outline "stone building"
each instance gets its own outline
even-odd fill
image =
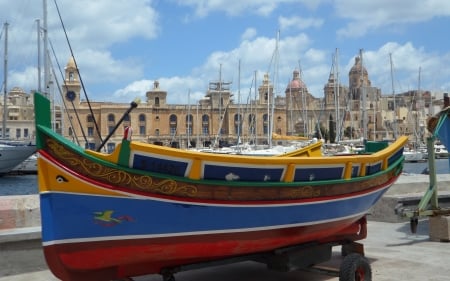
[[[183,148],[194,147],[215,147],[231,145],[245,142],[257,144],[273,144],[271,134],[315,137],[319,128],[323,128],[325,134],[333,129],[340,136],[328,141],[349,139],[365,137],[370,140],[393,139],[396,134],[412,134],[414,125],[424,124],[432,109],[433,101],[429,92],[424,92],[391,96],[382,96],[380,89],[371,85],[368,72],[362,63],[361,58],[357,56],[354,65],[349,72],[349,87],[341,85],[332,72],[324,86],[324,98],[315,98],[308,90],[306,84],[302,81],[300,71],[294,69],[292,79],[285,88],[284,96],[277,96],[267,73],[255,91],[254,97],[244,104],[235,103],[235,97],[231,90],[231,82],[219,81],[211,81],[204,97],[195,105],[167,103],[167,93],[158,81],[154,81],[153,88],[146,92],[146,100],[142,102],[127,115],[131,104],[106,102],[90,102],[80,99],[81,85],[73,59],[70,59],[65,69],[64,93],[66,112],[63,116],[63,136],[92,149],[98,149],[102,146],[108,151],[112,151],[122,138],[125,126],[131,126],[133,130],[133,139],[156,144]],[[408,116],[416,116],[415,124],[408,122]],[[427,106],[429,113],[421,113]],[[393,100],[397,101],[394,108]],[[276,144],[282,144],[279,139]],[[412,102],[417,106],[411,107]]]
[[[30,141],[34,142],[35,136],[35,127],[34,116],[33,99],[32,95],[25,93],[20,87],[13,87],[6,96],[6,107],[5,104],[5,99],[3,94],[0,98],[0,111],[2,123],[0,127],[0,139],[4,138],[12,140],[25,141]],[[5,135],[3,132],[3,127],[5,127]]]

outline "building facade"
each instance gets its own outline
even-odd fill
[[[246,142],[257,144],[272,144],[272,134],[309,137],[322,137],[330,141],[361,138],[371,140],[394,139],[397,135],[405,134],[417,137],[416,132],[424,140],[424,127],[426,120],[432,113],[435,102],[429,91],[411,91],[407,93],[383,96],[380,89],[371,85],[368,72],[363,65],[360,58],[356,56],[354,65],[349,72],[349,87],[341,85],[332,72],[324,86],[324,98],[315,98],[308,90],[298,70],[294,70],[292,78],[286,87],[283,96],[276,96],[269,74],[265,74],[259,86],[255,90],[254,97],[244,104],[234,102],[235,97],[231,90],[231,83],[223,81],[211,81],[203,99],[194,105],[182,104],[167,104],[168,93],[161,86],[158,81],[154,81],[153,88],[146,92],[146,99],[130,112],[126,113],[130,108],[131,104],[106,102],[90,102],[80,99],[81,85],[74,62],[70,59],[65,69],[65,79],[63,87],[66,112],[63,116],[63,136],[89,148],[97,150],[101,147],[111,152],[121,140],[126,126],[133,127],[133,139],[150,143],[181,148],[198,147],[217,147]],[[331,137],[331,130],[335,130],[336,136]],[[278,139],[276,144],[282,144]]]

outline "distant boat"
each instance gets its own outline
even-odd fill
[[[403,149],[408,137],[400,137],[392,144],[368,142],[365,154],[327,157],[316,155],[320,144],[297,153],[271,157],[264,157],[195,152],[131,141],[131,129],[127,129],[123,140],[111,154],[87,150],[65,139],[51,129],[50,100],[36,92],[34,106],[41,113],[35,117],[38,152],[38,177],[44,254],[50,270],[61,280],[109,280],[148,274],[162,274],[166,280],[173,280],[171,274],[181,267],[226,259],[258,255],[269,265],[285,265],[282,257],[277,255],[315,245],[331,256],[331,247],[366,238],[366,213],[401,175],[404,160]]]
[[[405,162],[417,162],[424,161],[425,159],[424,153],[421,151],[414,149],[405,149],[404,153],[403,153],[405,157]]]
[[[435,158],[439,159],[443,158],[447,158],[449,157],[449,153],[447,148],[442,144],[436,143],[434,146],[434,148]]]
[[[36,146],[31,144],[26,145],[23,143],[14,141],[6,138],[7,126],[6,114],[7,110],[7,62],[8,54],[7,56],[8,34],[8,23],[4,23],[4,34],[5,41],[4,56],[4,80],[3,84],[4,92],[3,111],[4,113],[2,123],[2,136],[0,136],[0,175],[10,172],[14,168],[19,164],[32,155],[36,150]]]
[[[37,161],[38,155],[35,153],[29,157],[12,169],[11,172],[15,173],[24,174],[32,174],[37,173]]]
[[[33,154],[36,150],[36,146],[31,144],[27,145],[21,144],[8,144],[0,142],[0,174],[4,174],[9,172],[13,170],[16,166],[20,164]]]

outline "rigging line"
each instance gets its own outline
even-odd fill
[[[49,43],[59,71],[62,79],[63,82],[64,80],[64,88],[67,89],[66,81],[61,69],[62,69],[58,60],[52,43],[50,39],[49,38]],[[58,79],[55,79],[61,98],[64,108],[68,108],[64,97],[59,84]],[[87,138],[84,131],[82,124],[79,121],[79,126],[80,126],[83,137],[86,143],[88,142]],[[74,128],[74,126],[72,120],[68,114],[68,112],[66,109],[66,113],[71,127]],[[77,134],[76,135],[76,130],[72,130],[76,140],[77,144],[80,145]],[[72,106],[75,114],[78,115],[77,111],[76,111],[74,106],[72,102]],[[56,74],[53,67],[52,66],[52,71],[55,78],[56,78]],[[78,116],[77,117],[77,120],[81,120],[78,117]]]
[[[73,59],[77,73],[79,77],[81,85],[83,89],[88,106],[93,119],[93,122],[95,126],[100,142],[103,143],[103,139],[94,114],[88,96],[80,73],[78,67],[69,39],[67,33],[58,5],[56,0],[54,0],[54,1],[59,18],[69,47],[71,55]]]

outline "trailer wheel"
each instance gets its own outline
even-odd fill
[[[356,253],[351,253],[346,256],[343,261],[340,267],[339,277],[339,281],[372,281],[372,274],[370,265],[367,259],[361,255]]]

